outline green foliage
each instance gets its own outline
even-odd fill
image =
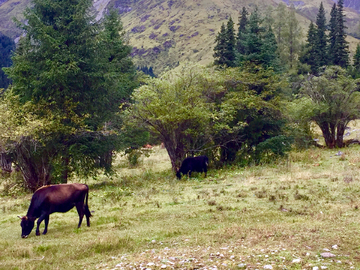
[[[134,103],[128,108],[127,113],[128,119],[136,123],[145,124],[149,129],[153,133],[163,142],[169,154],[172,164],[174,170],[179,167],[181,161],[189,151],[199,150],[209,141],[207,129],[209,129],[211,120],[213,116],[211,112],[211,104],[207,101],[215,95],[220,87],[217,83],[217,75],[215,71],[195,64],[185,63],[175,69],[165,73],[160,78],[149,78],[145,80],[145,84],[134,91],[133,96]]]
[[[242,48],[242,52],[238,52],[238,61],[237,66],[245,65],[249,62],[256,65],[261,65],[267,68],[271,67],[275,70],[280,70],[279,60],[279,56],[277,52],[277,43],[273,32],[270,26],[266,27],[263,19],[258,9],[256,8],[251,14],[249,19],[246,23],[245,31],[238,37],[238,48],[241,44]]]
[[[234,23],[231,17],[230,17],[226,25],[223,24],[220,31],[217,36],[215,40],[216,44],[214,48],[214,55],[213,55],[215,59],[214,64],[218,66],[232,67],[235,66],[235,48],[236,44],[235,37]]]
[[[12,40],[8,37],[4,35],[0,35],[0,88],[4,88],[6,89],[10,83],[10,81],[7,77],[2,69],[3,67],[7,67],[11,66],[12,62],[11,59],[11,55],[15,49],[15,44],[13,40]],[[2,92],[0,89],[0,94],[1,96]]]
[[[317,29],[315,46],[316,60],[317,61],[316,66],[321,67],[328,65],[327,39],[328,39],[326,32],[327,30],[325,12],[322,1],[317,15],[316,21]]]
[[[41,185],[56,182],[66,182],[67,178],[75,174],[86,177],[97,175],[100,169],[111,173],[112,152],[121,147],[116,125],[120,123],[118,111],[120,106],[129,96],[132,90],[137,84],[135,76],[136,72],[130,56],[131,49],[124,41],[124,35],[121,22],[116,11],[111,10],[101,23],[95,22],[91,14],[92,2],[88,0],[62,1],[34,0],[34,6],[25,10],[26,24],[18,23],[25,33],[20,39],[18,48],[13,57],[13,65],[5,71],[14,82],[6,102],[12,104],[10,112],[15,122],[5,121],[7,126],[11,126],[12,134],[2,134],[2,140],[16,165],[25,169],[21,172],[29,171],[32,175],[24,178],[28,181],[34,181],[28,187],[32,190]],[[9,139],[15,142],[9,144]]]
[[[353,57],[353,63],[351,71],[353,78],[360,78],[360,44],[357,44],[356,51]]]
[[[334,65],[338,65],[342,67],[342,68],[346,68],[349,64],[349,46],[347,41],[346,40],[346,35],[347,37],[345,30],[347,28],[345,25],[344,2],[344,0],[339,0],[337,4],[337,10],[335,14],[336,16],[336,23],[335,40],[334,51],[331,52],[332,58],[332,62]]]
[[[359,80],[355,80],[348,76],[345,70],[344,70],[338,66],[331,66],[323,71],[319,76],[312,76],[308,78],[301,90],[301,94],[303,100],[301,109],[307,114],[308,120],[314,121],[320,128],[323,134],[325,141],[327,147],[331,148],[344,146],[343,137],[346,126],[352,120],[358,119],[360,110]]]
[[[281,61],[281,64],[285,66],[285,69],[291,69],[296,67],[297,60],[300,54],[301,44],[301,40],[303,36],[301,27],[296,17],[295,7],[292,4],[289,11],[283,3],[279,3],[276,9],[275,15],[274,30],[274,35],[275,33],[277,43],[279,56]]]

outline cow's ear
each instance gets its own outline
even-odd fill
[[[24,217],[18,216],[17,217],[23,220],[27,220],[28,219],[27,216],[22,216]]]
[[[21,219],[22,219],[22,218],[19,214],[17,217]]]

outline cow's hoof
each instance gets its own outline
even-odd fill
[[[38,232],[36,232],[36,236],[40,236],[40,233]]]

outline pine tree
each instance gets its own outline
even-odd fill
[[[356,51],[353,57],[353,77],[358,78],[360,78],[360,44],[357,44]]]
[[[300,41],[302,37],[302,30],[296,17],[295,6],[292,4],[289,11],[284,4],[279,4],[277,9],[275,22],[276,30],[276,38],[278,46],[278,51],[281,61],[283,65],[290,69],[295,66],[297,60],[300,53],[301,46]]]
[[[315,74],[317,73],[318,67],[316,59],[316,51],[315,49],[317,36],[316,35],[316,30],[315,26],[312,21],[309,26],[308,32],[307,35],[307,43],[306,43],[304,51],[300,59],[301,62],[310,66],[311,68],[312,73]]]
[[[258,64],[260,64],[261,53],[261,49],[263,45],[263,36],[265,29],[261,25],[262,21],[261,17],[257,8],[251,13],[248,23],[245,38],[245,51],[243,55],[239,55],[239,59],[240,63],[249,61]]]
[[[336,45],[337,27],[337,8],[335,3],[332,7],[330,14],[330,19],[328,29],[329,27],[329,46],[327,50],[328,52],[329,60],[329,64],[334,65],[334,54]]]
[[[339,0],[337,5],[336,28],[336,38],[334,51],[332,52],[334,56],[333,64],[338,65],[344,68],[346,68],[349,64],[349,46],[347,41],[346,40],[346,36],[345,29],[347,28],[345,25],[345,17],[343,9],[344,0]]]
[[[323,66],[328,65],[327,44],[326,25],[325,11],[322,2],[321,2],[319,10],[317,16],[316,20],[317,30],[315,48],[317,59],[316,57],[317,64],[315,64],[319,67]]]
[[[246,28],[248,21],[247,17],[248,13],[245,7],[243,7],[241,15],[239,19],[238,30],[237,36],[236,39],[236,51],[240,54],[244,54],[245,52],[245,46],[244,41],[245,43]]]
[[[118,137],[110,124],[118,121],[119,108],[124,100],[129,99],[129,95],[135,84],[135,70],[129,56],[130,48],[124,44],[119,17],[112,11],[103,22],[96,22],[92,9],[92,0],[34,0],[31,8],[27,8],[24,14],[26,23],[17,22],[24,31],[24,35],[20,39],[17,49],[12,59],[14,64],[5,70],[13,82],[10,94],[17,104],[24,105],[21,109],[24,114],[32,115],[43,124],[26,137],[28,139],[18,142],[20,146],[26,148],[28,154],[32,154],[22,166],[27,168],[30,180],[39,180],[66,182],[69,174],[74,173],[83,176],[94,176],[101,170],[110,171],[113,151],[119,150]],[[40,156],[50,164],[48,168],[44,167],[37,157]],[[35,163],[41,170],[41,175],[37,174],[32,168]],[[33,152],[30,147],[38,141],[37,151]],[[30,189],[36,188],[39,183],[35,183]]]
[[[280,64],[279,57],[277,51],[278,48],[277,45],[276,39],[271,27],[270,26],[264,34],[263,41],[263,42],[261,50],[260,59],[259,59],[261,64],[266,68],[271,67],[276,71],[280,71]]]
[[[234,23],[231,17],[230,17],[227,23],[226,32],[226,50],[225,52],[226,66],[230,67],[234,67],[235,65],[235,57],[236,59],[235,50],[235,44],[236,46],[235,36]]]
[[[227,61],[226,58],[226,51],[227,47],[226,38],[226,28],[224,22],[221,26],[221,27],[220,31],[216,37],[215,42],[216,44],[213,50],[214,50],[214,52],[213,56],[215,60],[214,59],[214,64],[218,66],[226,66]]]

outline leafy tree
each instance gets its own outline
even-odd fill
[[[343,137],[346,126],[351,121],[360,118],[360,80],[355,80],[348,76],[345,70],[338,66],[330,66],[318,76],[310,76],[301,89],[301,93],[303,97],[303,106],[301,110],[308,112],[308,119],[315,122],[320,128],[328,148],[340,147],[344,147]]]
[[[221,27],[220,31],[217,36],[215,40],[216,45],[215,45],[214,49],[214,53],[213,56],[215,60],[214,59],[214,64],[218,66],[226,66],[227,61],[226,54],[227,48],[226,29],[225,24],[222,24]]]
[[[139,125],[142,124],[146,125],[153,134],[156,134],[163,143],[169,155],[171,162],[174,171],[180,167],[180,163],[186,156],[192,152],[201,150],[211,141],[209,129],[211,125],[211,120],[213,116],[209,99],[217,93],[219,86],[216,82],[217,75],[215,71],[195,64],[188,63],[184,63],[176,68],[165,73],[158,78],[149,78],[145,80],[145,84],[133,92],[133,102],[127,111],[128,121],[133,121]]]
[[[236,38],[236,49],[237,53],[242,54],[246,53],[245,52],[245,46],[244,41],[245,43],[246,28],[248,21],[248,17],[247,19],[248,13],[248,12],[244,6],[241,13],[241,16],[239,17],[238,32]]]
[[[9,99],[23,111],[21,118],[30,113],[43,127],[30,132],[26,141],[16,140],[23,148],[29,148],[30,157],[23,159],[14,155],[15,162],[22,160],[22,166],[31,171],[32,163],[40,166],[36,156],[46,157],[50,164],[44,177],[33,171],[31,181],[43,184],[39,179],[45,177],[48,182],[66,182],[68,177],[75,173],[82,176],[96,175],[99,170],[111,171],[112,152],[119,148],[116,126],[119,107],[128,97],[135,84],[135,69],[129,57],[130,47],[124,43],[120,19],[112,10],[102,23],[96,23],[91,13],[92,5],[91,0],[60,1],[34,0],[33,6],[25,11],[26,24],[17,22],[24,31],[24,36],[20,39],[18,48],[12,59],[13,66],[5,70],[13,82]],[[39,144],[44,148],[33,147],[31,152],[29,142]],[[9,152],[15,153],[16,149],[12,143],[8,148]],[[31,185],[31,189],[37,188]]]
[[[286,86],[285,81],[271,69],[265,69],[260,66],[249,65],[241,68],[228,69],[221,74],[224,78],[224,93],[219,103],[220,117],[224,117],[219,119],[222,125],[217,128],[213,137],[216,144],[220,146],[220,163],[232,163],[236,161],[246,164],[252,161],[258,163],[270,149],[278,149],[271,154],[277,155],[284,152],[275,145],[275,137],[283,135],[283,128],[286,121],[282,110],[283,106],[280,97],[280,90]],[[261,148],[258,146],[268,140],[268,144],[263,144]]]
[[[315,48],[316,56],[316,62],[317,60],[316,66],[320,67],[324,66],[328,64],[327,44],[326,23],[325,11],[322,2],[321,2],[319,10],[317,15],[316,22],[317,27],[316,36]]]

